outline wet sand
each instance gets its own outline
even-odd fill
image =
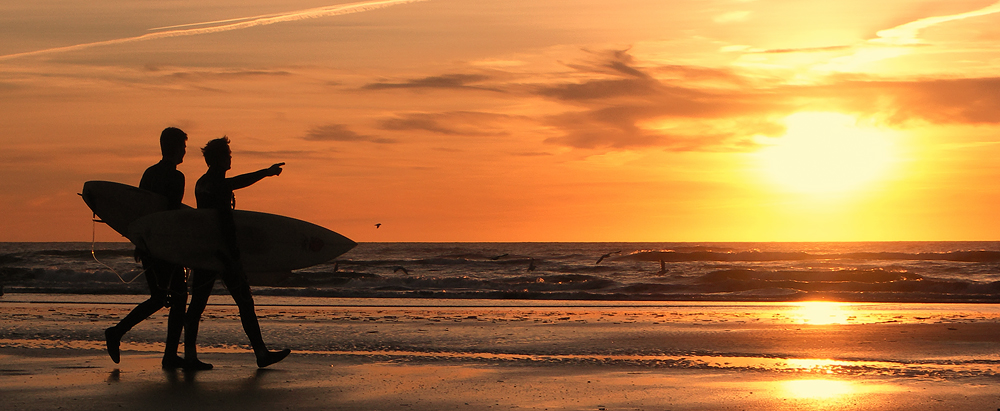
[[[122,345],[122,364],[114,364],[104,352],[102,332],[132,307],[128,304],[7,301],[0,301],[0,396],[6,409],[30,410],[55,409],[103,410],[120,408],[245,410],[324,409],[434,410],[448,409],[617,410],[775,410],[810,409],[935,410],[1000,408],[1000,313],[992,305],[933,305],[795,306],[776,304],[558,306],[498,307],[470,306],[375,306],[371,300],[359,306],[325,306],[265,305],[258,309],[267,342],[274,348],[292,348],[293,356],[265,370],[255,367],[233,306],[211,306],[205,319],[203,360],[215,363],[215,370],[193,373],[160,370],[158,358],[166,313],[157,314],[128,333]]]

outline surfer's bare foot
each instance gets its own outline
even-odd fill
[[[206,363],[196,359],[189,360],[185,359],[183,365],[184,371],[199,371],[210,370],[214,367],[211,363]]]
[[[162,360],[161,364],[163,369],[175,369],[182,368],[186,365],[184,359],[175,354],[171,355],[165,355]]]
[[[285,358],[290,354],[290,349],[286,349],[281,351],[269,351],[262,356],[257,356],[257,364],[259,368],[263,368],[273,364],[279,362]]]
[[[115,364],[120,363],[120,342],[122,335],[115,327],[110,327],[105,330],[107,352]]]

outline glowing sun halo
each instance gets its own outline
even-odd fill
[[[844,114],[825,112],[801,112],[786,117],[785,122],[787,129],[785,135],[777,139],[767,139],[773,144],[759,151],[761,168],[769,178],[778,185],[793,192],[822,194],[844,192],[861,187],[884,176],[893,160],[891,142],[885,132],[871,127],[858,126],[853,117]]]

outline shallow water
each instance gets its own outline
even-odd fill
[[[767,372],[843,376],[888,376],[908,378],[996,378],[1000,372],[1000,350],[996,349],[1000,318],[1000,306],[992,304],[882,303],[837,303],[594,301],[407,299],[346,299],[258,296],[257,313],[270,346],[290,349],[301,355],[333,356],[402,363],[459,363],[556,365],[577,364],[629,366],[640,369],[694,369],[740,372]],[[103,329],[113,324],[143,298],[136,296],[46,294],[9,294],[0,301],[0,348],[38,350],[103,350]],[[200,341],[204,354],[249,352],[237,311],[228,295],[216,295],[204,317]],[[127,356],[162,350],[165,309],[128,333],[122,347]]]

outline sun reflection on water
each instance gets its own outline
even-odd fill
[[[821,399],[827,399],[855,393],[858,391],[855,384],[846,381],[819,379],[805,379],[803,380],[791,380],[782,382],[782,387],[789,397],[798,398]]]
[[[847,324],[856,318],[852,305],[848,303],[817,301],[795,303],[796,310],[791,315],[797,317],[802,323],[816,325]]]

